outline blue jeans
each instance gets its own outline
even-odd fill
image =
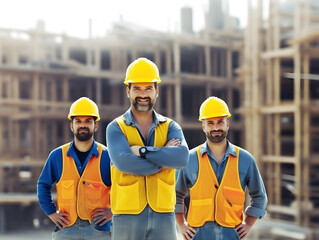
[[[87,239],[94,240],[111,240],[111,233],[106,231],[100,231],[96,229],[97,227],[93,220],[90,225],[89,221],[78,218],[75,223],[71,226],[57,231],[52,233],[52,240],[83,240]]]
[[[131,214],[113,214],[112,225],[112,240],[177,240],[176,229],[174,212],[168,213],[158,213],[154,211],[147,205],[143,211],[139,214],[135,215]]]
[[[240,240],[239,236],[237,232],[234,228],[227,228],[219,225],[218,223],[214,222],[206,222],[202,227],[196,228],[196,233],[194,237],[193,236],[193,240]]]

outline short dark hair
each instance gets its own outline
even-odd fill
[[[158,86],[157,82],[154,82],[154,84],[155,90]],[[129,83],[128,88],[131,89],[131,87],[132,83]]]

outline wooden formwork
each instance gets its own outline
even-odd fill
[[[245,60],[243,66],[247,73],[241,77],[245,79],[245,104],[241,112],[245,115],[246,127],[246,146],[259,161],[269,198],[268,213],[270,218],[284,220],[303,227],[311,228],[319,226],[319,194],[317,185],[319,181],[317,172],[319,165],[318,143],[319,129],[319,87],[318,83],[319,71],[318,63],[319,57],[319,20],[318,16],[319,8],[315,1],[286,1],[286,5],[280,5],[280,1],[269,0],[269,17],[264,21],[262,17],[263,1],[258,1],[257,7],[250,6],[249,10],[250,16],[245,37]]]

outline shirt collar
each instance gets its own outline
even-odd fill
[[[89,155],[93,155],[94,154],[97,158],[99,154],[98,150],[98,146],[95,140],[93,140],[93,145],[90,151]],[[73,153],[75,152],[74,146],[74,142],[73,140],[70,144],[67,154],[67,156],[69,156]]]
[[[131,108],[125,112],[123,116],[124,116],[124,120],[125,124],[129,126],[130,125],[135,125],[136,123],[135,119],[134,118],[132,113]],[[167,118],[159,114],[154,110],[153,111],[153,124],[154,122],[156,126],[157,125],[160,123],[168,121],[167,120]]]
[[[233,156],[237,157],[237,154],[235,149],[233,145],[234,144],[231,144],[227,139],[227,146],[225,154],[226,158],[228,158],[229,154],[233,155]],[[211,154],[207,146],[207,140],[202,146],[200,152],[201,156],[205,153],[209,154],[207,155]]]

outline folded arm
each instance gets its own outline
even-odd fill
[[[107,138],[107,142],[109,154],[111,159],[111,161],[118,170],[125,173],[138,175],[143,176],[153,174],[160,171],[161,167],[152,162],[148,160],[135,155],[132,151],[127,139],[116,122],[114,121],[108,125],[106,134]]]
[[[147,159],[158,166],[174,169],[184,168],[187,164],[189,155],[188,146],[184,137],[181,127],[177,123],[172,121],[169,126],[166,145],[163,147],[147,147],[148,151],[149,151],[146,156]]]

